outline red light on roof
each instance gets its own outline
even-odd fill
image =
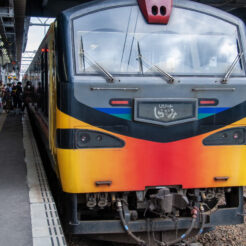
[[[113,106],[130,106],[131,104],[131,100],[129,99],[111,99],[109,103]]]
[[[41,51],[42,52],[49,52],[49,49],[42,48]]]
[[[199,99],[199,106],[214,106],[218,105],[218,99]]]
[[[155,23],[164,24],[168,24],[169,19],[171,14],[172,8],[172,4],[173,0],[138,0],[138,3],[143,15],[148,22],[149,23]]]

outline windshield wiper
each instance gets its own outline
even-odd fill
[[[242,52],[238,54],[228,69],[224,77],[221,81],[222,84],[226,84],[230,77],[237,63],[241,58],[243,56],[243,52]]]
[[[114,82],[115,79],[114,78],[110,72],[109,72],[98,63],[91,58],[90,58],[88,54],[85,53],[84,49],[82,35],[81,38],[81,43],[80,54],[82,57],[82,58],[84,69],[85,72],[85,58],[95,67],[97,67],[99,71],[100,71],[107,77],[109,82]]]
[[[150,69],[153,68],[155,68],[160,74],[164,76],[165,80],[168,79],[168,83],[173,83],[175,82],[175,78],[171,75],[162,69],[157,65],[152,65],[146,60],[147,59],[143,57],[141,53],[140,48],[139,42],[137,42],[138,52],[138,57],[140,68],[143,75],[143,62],[147,64]]]
[[[137,42],[138,53],[139,67],[142,74],[143,74],[143,67],[142,56],[139,44],[139,42]]]
[[[84,49],[82,35],[81,37],[81,43],[80,54],[82,57],[83,67],[84,72],[85,70],[85,60]]]

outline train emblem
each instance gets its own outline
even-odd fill
[[[173,105],[169,104],[159,104],[159,105],[154,107],[154,115],[156,119],[166,121],[174,120],[178,114],[177,113],[174,109]]]

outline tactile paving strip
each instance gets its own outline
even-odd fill
[[[23,140],[25,151],[25,158],[27,169],[27,178],[29,189],[30,206],[31,214],[32,231],[33,241],[33,246],[67,246],[59,218],[54,200],[49,187],[46,176],[36,143],[33,135],[30,123],[28,116],[25,115],[23,118]]]

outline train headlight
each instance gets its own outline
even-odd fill
[[[124,147],[125,144],[124,141],[112,135],[106,133],[95,131],[88,130],[74,129],[57,129],[57,148],[70,149],[92,148],[119,148]]]
[[[246,129],[242,127],[237,127],[239,128],[232,128],[218,132],[209,136],[203,140],[203,144],[206,145],[242,145],[246,144]]]
[[[241,132],[237,131],[236,130],[233,134],[233,138],[234,140],[238,140],[238,139],[242,138],[242,136]]]
[[[102,135],[98,135],[96,138],[98,142],[101,142],[103,138]]]
[[[79,137],[78,141],[82,144],[87,144],[90,140],[90,135],[87,133],[82,133],[84,132],[80,133],[79,134],[78,139]]]

